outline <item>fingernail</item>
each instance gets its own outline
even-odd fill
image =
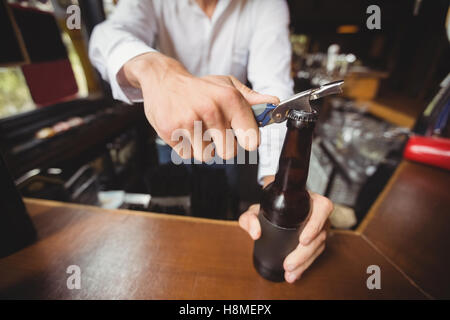
[[[287,277],[287,281],[290,282],[291,282],[295,281],[295,277],[296,278],[294,274],[288,274]]]

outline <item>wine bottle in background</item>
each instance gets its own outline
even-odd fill
[[[6,166],[6,164],[0,153],[0,257],[4,257],[21,249],[31,243],[36,239],[36,233],[30,218],[27,213],[25,206],[19,193]]]
[[[266,187],[263,191],[258,218],[261,226],[261,237],[255,241],[253,259],[256,270],[265,278],[272,281],[284,281],[284,273],[283,262],[287,255],[295,249],[299,242],[299,237],[308,217],[310,210],[310,196],[306,189],[313,132],[317,116],[317,111],[310,112],[291,110],[288,115],[287,126],[287,131],[279,161],[279,167],[274,181]]]

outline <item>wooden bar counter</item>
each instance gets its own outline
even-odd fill
[[[423,245],[432,244],[434,240],[448,239],[450,218],[448,212],[450,200],[438,193],[424,214],[430,219],[441,218],[441,229],[430,229],[427,233],[413,222],[415,233],[400,230],[404,237],[410,237],[411,245],[395,236],[394,226],[383,228],[390,208],[383,205],[384,201],[396,202],[409,200],[411,205],[421,201],[411,189],[404,199],[391,199],[404,189],[404,184],[411,184],[410,171],[432,171],[423,178],[428,179],[435,171],[445,173],[448,180],[448,172],[404,162],[399,168],[381,197],[359,229],[355,231],[333,231],[327,242],[327,249],[295,284],[269,282],[258,275],[252,265],[253,240],[234,222],[221,221],[123,210],[114,210],[42,200],[26,199],[26,205],[38,232],[38,241],[26,248],[0,260],[0,298],[15,299],[29,298],[34,299],[423,299],[449,297],[448,276],[444,277],[441,284],[434,283],[438,274],[426,275],[431,272],[442,272],[449,264],[448,242],[432,249],[423,257]],[[366,285],[367,269],[371,264],[381,267],[381,289],[369,290]],[[81,268],[81,289],[68,290],[66,282],[70,275],[66,271],[71,264]],[[445,204],[447,212],[434,215],[431,211]],[[435,174],[438,181],[445,186],[445,178]],[[402,207],[394,207],[396,215],[402,215]],[[397,228],[409,219],[403,216]],[[415,214],[406,212],[413,219],[418,219]],[[420,242],[422,246],[413,248],[415,242]],[[423,189],[423,183],[417,183],[417,188]],[[424,206],[418,206],[415,210],[423,210]],[[420,235],[423,240],[417,239],[414,235]],[[387,231],[391,236],[383,236]]]

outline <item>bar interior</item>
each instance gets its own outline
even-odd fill
[[[236,300],[375,299],[450,299],[450,9],[448,0],[345,1],[325,0],[252,1],[238,0],[184,0],[156,1],[102,0],[34,1],[0,0],[0,299],[232,299]],[[224,161],[220,149],[229,149],[212,134],[213,162],[195,159],[198,150],[192,137],[186,160],[176,153],[167,129],[199,119],[206,128],[228,128],[238,153]],[[245,127],[259,134],[260,149],[246,147],[238,132]],[[164,63],[165,75],[157,68]]]

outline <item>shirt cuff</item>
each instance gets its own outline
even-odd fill
[[[130,85],[119,85],[118,77],[120,77],[120,72],[124,64],[133,58],[139,55],[150,52],[155,52],[157,51],[140,41],[136,40],[134,41],[129,41],[122,43],[111,52],[108,58],[107,65],[109,66],[108,71],[108,75],[110,82],[112,93],[114,98],[128,103],[139,102],[143,101],[142,93],[141,90]]]

